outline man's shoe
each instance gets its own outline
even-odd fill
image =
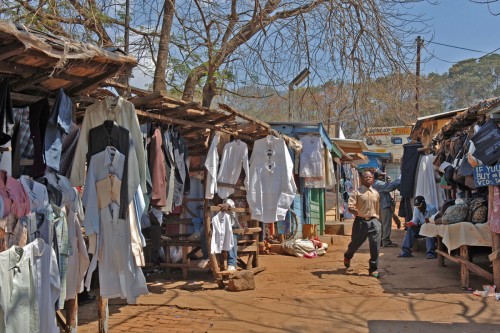
[[[350,266],[350,261],[352,260],[344,257],[344,265],[347,270]]]
[[[373,272],[369,272],[370,276],[371,276],[378,279],[379,277],[380,279],[380,275],[378,271],[371,271]]]
[[[394,244],[391,240],[391,242],[382,246],[383,247],[398,247],[398,246],[395,242]]]
[[[426,258],[429,259],[436,259],[437,257],[437,255],[433,254],[427,254]]]
[[[230,265],[227,267],[227,271],[230,272],[235,272],[237,270],[235,266]]]
[[[406,258],[413,257],[413,255],[405,253],[400,253],[398,256],[398,258]]]

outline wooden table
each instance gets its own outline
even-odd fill
[[[437,246],[438,262],[438,266],[444,266],[444,258],[460,264],[461,268],[461,285],[464,289],[469,287],[469,274],[472,272],[492,283],[494,279],[492,274],[473,263],[469,259],[469,246],[479,246],[492,247],[492,241],[491,234],[486,224],[474,224],[467,222],[462,222],[457,224],[447,225],[439,225],[427,224],[423,225],[420,231],[420,235],[430,237],[437,237],[438,242]],[[445,251],[445,246],[449,251],[459,249],[460,255],[452,255]]]

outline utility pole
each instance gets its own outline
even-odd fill
[[[130,36],[129,38],[130,30],[129,26],[130,24],[130,0],[126,0],[125,3],[125,22],[124,43],[124,50],[127,55],[129,55],[130,45]],[[130,79],[132,69],[130,69],[126,71],[124,80],[127,87],[127,91],[123,93],[129,98],[131,94]]]
[[[420,69],[421,55],[420,57],[421,51],[421,45],[422,47],[424,41],[423,40],[419,35],[416,39],[417,47],[416,68],[416,88],[415,103],[416,101],[415,108],[416,118],[418,118],[419,114],[419,105],[420,85]]]

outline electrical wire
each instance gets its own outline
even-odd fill
[[[479,60],[485,57],[494,53],[499,50],[500,50],[500,47],[495,49],[495,50],[488,52],[475,50],[456,46],[435,42],[427,42],[430,44],[435,44],[452,48],[460,49],[470,51],[484,53],[486,53],[480,57],[476,58],[472,58],[468,60]],[[441,58],[437,56],[432,52],[427,49],[424,43],[423,47],[432,57],[436,59],[447,63],[454,64],[455,64],[460,62],[464,60],[458,61],[449,61]]]
[[[427,42],[430,44],[434,44],[448,47],[453,48],[460,49],[468,51],[476,52],[481,53],[486,53],[488,52],[476,50],[462,47],[456,46],[451,45],[443,43],[431,41]]]

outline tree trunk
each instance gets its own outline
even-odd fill
[[[191,102],[193,101],[196,88],[196,86],[201,78],[205,75],[207,74],[207,69],[205,65],[200,65],[192,70],[189,74],[184,86],[184,89],[182,99],[187,102]]]
[[[163,15],[163,19],[159,43],[156,65],[154,76],[153,86],[153,90],[156,91],[167,92],[166,83],[166,73],[168,61],[169,44],[172,24],[175,7],[175,0],[165,0],[164,4]]]
[[[213,75],[209,75],[205,84],[203,88],[202,105],[204,107],[210,108],[211,103],[214,98],[216,95],[216,83],[214,82]]]

